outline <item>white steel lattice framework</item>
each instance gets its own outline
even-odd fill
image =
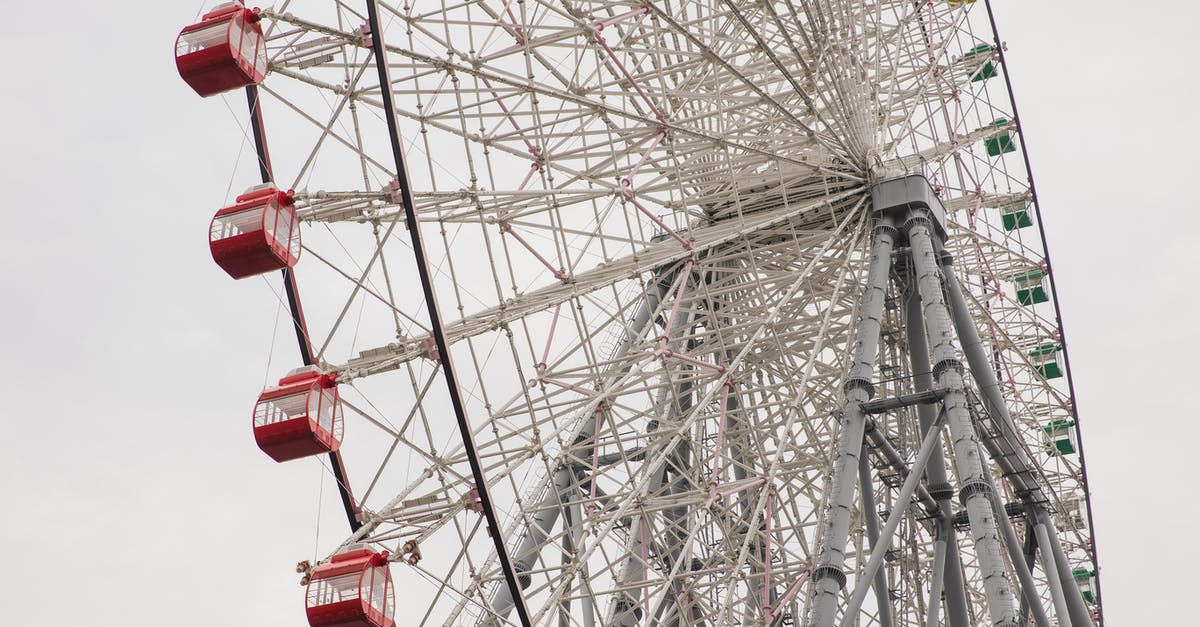
[[[305,239],[298,277],[314,363],[337,376],[347,415],[343,484],[357,528],[342,545],[363,541],[391,551],[404,625],[520,625],[513,589],[537,625],[990,624],[1089,625],[1100,618],[1081,452],[1048,263],[1001,55],[985,3],[863,2],[432,0],[376,5],[381,28],[371,29],[366,2],[299,0],[262,11],[271,74],[258,89],[278,187],[294,187]],[[936,230],[913,227],[914,214],[881,219],[870,192],[881,181],[912,174],[925,176],[946,208],[944,254]],[[409,196],[443,320],[430,322],[403,204]],[[443,377],[452,373],[486,487],[482,503]],[[518,586],[506,579],[480,509],[494,510]],[[385,49],[397,129],[389,126],[373,49]],[[408,172],[398,171],[391,138],[399,138]],[[436,350],[435,329],[443,332],[448,353]]]

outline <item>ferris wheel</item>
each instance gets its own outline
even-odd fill
[[[181,76],[202,96],[245,91],[261,177],[212,219],[213,260],[232,277],[280,276],[300,351],[254,404],[253,435],[260,448],[276,462],[316,458],[336,480],[350,529],[317,562],[300,564],[310,625],[1010,625],[1095,625],[1102,620],[1081,443],[1053,280],[1000,42],[986,2],[491,1],[391,3],[298,0],[259,10],[227,2],[181,32],[175,53]]]

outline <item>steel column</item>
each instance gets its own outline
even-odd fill
[[[990,487],[993,509],[1004,537],[1004,543],[1017,575],[1022,591],[1019,615],[1019,624],[1024,625],[1029,612],[1033,613],[1035,622],[1038,627],[1050,627],[1050,622],[1041,603],[1036,584],[1032,576],[1033,563],[1030,557],[1023,553],[1005,506],[991,477],[987,476]]]
[[[937,627],[939,622],[940,604],[946,567],[946,557],[948,545],[945,535],[939,531],[934,550],[933,579],[931,583],[928,601],[928,611],[926,621],[926,627]],[[941,526],[941,521],[938,521],[937,525]]]
[[[583,627],[595,627],[595,612],[594,603],[588,593],[590,589],[588,581],[590,577],[586,561],[580,565],[580,570],[577,576],[577,588],[581,591],[580,600]],[[567,505],[567,511],[570,518],[570,527],[569,532],[572,538],[572,542],[577,554],[581,553],[584,549],[583,536],[583,509],[577,501]]]
[[[573,502],[563,508],[563,526],[564,530],[561,539],[562,554],[560,562],[561,566],[565,568],[570,566],[572,562],[572,556],[577,554],[578,546],[573,532],[576,519],[579,514],[578,502]],[[559,603],[559,627],[571,627],[570,617],[571,599],[569,595],[564,595]]]
[[[725,434],[725,447],[728,451],[728,459],[732,461],[731,467],[734,482],[742,482],[752,474],[747,469],[754,460],[746,454],[751,448],[747,430],[750,426],[738,417],[737,410],[741,407],[739,386],[733,384],[723,407],[725,418],[723,427]],[[762,587],[766,582],[762,567],[750,560],[750,574],[747,580],[749,590],[748,599],[763,599]],[[753,491],[743,490],[737,493],[738,511],[744,523],[748,525],[754,504]],[[718,321],[718,327],[732,323],[728,318],[721,315],[721,301],[707,300],[708,309]],[[729,363],[735,358],[735,351],[728,350],[715,352],[714,357],[720,363]],[[750,627],[758,624],[750,612],[744,612],[742,622],[743,627]],[[766,608],[760,608],[760,619],[766,621]],[[770,597],[773,605],[777,598],[772,589]],[[715,273],[701,272],[703,276],[710,277]],[[732,273],[725,272],[722,279]],[[717,451],[717,456],[723,452]]]
[[[962,367],[952,342],[953,333],[938,266],[931,218],[927,210],[912,210],[905,224],[918,288],[925,316],[926,328],[932,347],[933,374],[938,387],[948,390],[944,400],[960,484],[959,496],[967,512],[992,624],[996,627],[1016,626],[1016,613],[1010,582],[1006,573],[996,524],[993,514],[979,443],[969,411],[964,386]]]
[[[650,323],[652,314],[657,308],[670,284],[670,272],[665,277],[653,283],[638,308],[613,356],[614,360],[625,356]],[[555,523],[562,508],[561,498],[568,493],[555,488],[562,485],[571,485],[572,473],[568,468],[560,468],[547,480],[551,485],[546,499],[554,498],[560,502],[560,506],[548,507],[541,512],[545,514],[539,521],[535,515],[535,527],[549,531]],[[527,529],[515,553],[518,563],[527,563],[524,571],[530,570],[546,541],[546,536]],[[595,421],[586,418],[580,421],[578,431],[572,440],[577,446],[591,442],[588,448],[594,447],[597,435]],[[492,610],[497,616],[505,617],[513,607],[512,593],[506,587],[498,590],[492,601]],[[626,373],[628,368],[614,368],[612,372],[606,374],[605,380],[610,382]],[[591,453],[589,449],[578,453],[577,458],[590,457]],[[586,615],[594,612],[591,603],[583,603],[587,608]],[[483,625],[499,625],[494,621],[485,621]],[[576,525],[582,525],[581,519]]]
[[[1032,515],[1028,510],[1025,515],[1026,524],[1023,551],[1024,564],[1027,566],[1027,570],[1031,575],[1034,570],[1036,559],[1036,536],[1032,522]],[[1030,609],[1028,602],[1022,596],[1019,612],[1019,624],[1026,625]]]
[[[1044,568],[1049,586],[1057,620],[1060,627],[1072,627],[1072,623],[1064,594],[1063,583],[1052,551],[1049,547],[1049,534],[1043,521],[1038,520],[1034,526]]]
[[[937,533],[944,538],[946,545],[943,588],[946,598],[946,613],[948,627],[971,627],[972,622],[968,608],[956,531],[951,523],[953,489],[949,483],[943,451],[940,445],[935,450],[925,471],[928,490],[936,497],[939,510],[939,519],[937,523]],[[914,388],[917,393],[933,390],[933,379],[919,290],[910,276],[905,289],[905,327]],[[920,404],[916,407],[923,437],[932,429],[937,413],[933,405]]]
[[[1049,515],[1043,512],[1038,514],[1046,525],[1050,546],[1060,578],[1064,583],[1064,591],[1072,625],[1076,627],[1092,627],[1093,623],[1091,612],[1077,585],[1074,585],[1074,579],[1070,563],[1053,528]]]
[[[618,594],[612,608],[612,618],[606,624],[622,627],[635,627],[647,611],[642,607],[648,600],[641,597],[649,591],[630,585],[638,581],[647,581],[650,565],[644,558],[657,543],[650,536],[650,517],[643,515],[634,518],[630,533],[630,549],[620,581],[628,587],[627,591]],[[652,477],[647,489],[651,495],[665,489],[668,494],[687,490],[680,483],[685,479],[686,457],[690,454],[681,442],[660,465],[642,469]],[[666,408],[662,413],[664,419],[669,420],[690,408],[691,381],[685,381],[673,389],[669,369],[656,401],[656,406]],[[664,329],[681,330],[691,327],[694,317],[694,308],[684,308],[677,302],[672,304],[673,315],[665,321]],[[654,551],[667,563],[683,552],[680,544],[683,540],[667,528],[662,549]],[[690,265],[684,265],[687,274],[680,274],[676,299],[683,300],[690,293],[687,287],[692,279]],[[662,347],[678,350],[677,340],[664,336]],[[661,515],[668,526],[673,516],[673,512],[664,511]],[[677,546],[668,548],[667,543],[674,542]],[[693,367],[685,366],[685,371]]]
[[[877,356],[883,312],[897,231],[889,218],[882,217],[874,227],[867,281],[862,295],[853,348],[853,363],[843,389],[845,395],[837,455],[833,465],[832,499],[825,513],[816,567],[812,575],[815,589],[814,608],[811,624],[817,627],[832,627],[842,588],[846,585],[845,556],[858,470],[858,460],[861,455],[867,416],[860,405],[874,396],[872,381]]]

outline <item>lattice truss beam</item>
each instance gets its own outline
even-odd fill
[[[403,228],[422,228],[427,236],[453,354],[493,496],[507,518],[509,550],[529,579],[524,594],[538,621],[571,624],[742,624],[807,617],[812,567],[826,510],[849,356],[869,255],[869,183],[883,173],[922,172],[935,182],[949,212],[948,248],[1017,423],[1069,555],[1082,562],[1089,554],[1087,522],[1079,519],[1080,467],[1072,457],[1045,454],[1043,425],[1074,416],[1066,388],[1038,375],[1035,351],[1059,338],[1053,307],[1023,303],[1013,281],[1043,268],[1042,242],[1003,220],[1030,202],[1024,171],[984,148],[1019,131],[1007,119],[1004,85],[970,80],[994,57],[970,52],[991,39],[983,11],[936,2],[614,2],[469,0],[380,5],[419,225],[403,223],[363,12],[351,2],[287,2],[265,13],[272,75],[264,85],[279,186],[294,186],[306,232],[301,285],[320,362],[339,375],[351,420],[344,449],[354,489],[365,508],[363,530],[348,540],[423,547],[406,591],[424,611],[419,624],[500,624],[508,619],[504,585],[473,507],[473,485],[435,378],[442,359],[432,348]],[[922,620],[928,609],[935,529],[918,498],[899,527],[885,568],[897,620]],[[915,413],[909,407],[877,416],[877,429],[905,461],[897,468],[878,448],[869,451],[880,511],[890,511],[922,434]],[[891,282],[879,357],[877,395],[893,398],[914,392],[899,283]],[[862,507],[856,506],[846,557],[851,589],[871,550]],[[973,548],[965,541],[961,551],[969,611],[982,621],[984,601]],[[880,610],[868,600],[862,616],[878,620]],[[1010,485],[992,465],[1001,492]]]

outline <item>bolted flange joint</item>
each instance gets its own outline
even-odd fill
[[[886,234],[891,236],[894,240],[899,238],[900,234],[899,230],[889,221],[884,221],[877,221],[873,228],[872,233],[873,237],[877,238],[881,235]]]
[[[941,360],[933,366],[932,371],[933,376],[937,379],[948,370],[952,370],[956,372],[962,377],[964,374],[964,369],[961,363],[961,361],[955,358]]]
[[[832,565],[826,564],[817,567],[812,574],[813,581],[817,582],[827,578],[833,578],[838,584],[839,590],[845,587],[847,580],[846,574],[842,568]]]
[[[923,210],[913,210],[908,215],[902,227],[905,232],[911,232],[916,226],[923,226],[927,228],[933,228],[933,223],[927,211]]]
[[[858,389],[865,390],[868,398],[868,400],[874,397],[875,393],[874,387],[869,380],[861,378],[852,378],[847,380],[843,386],[843,392],[848,395],[851,390]]]
[[[930,495],[934,500],[939,501],[949,500],[953,498],[954,494],[954,489],[949,483],[945,482],[938,483],[929,485],[927,489]]]
[[[969,499],[977,495],[991,496],[991,486],[985,481],[978,481],[978,480],[966,484],[959,490],[959,502],[964,506]]]

